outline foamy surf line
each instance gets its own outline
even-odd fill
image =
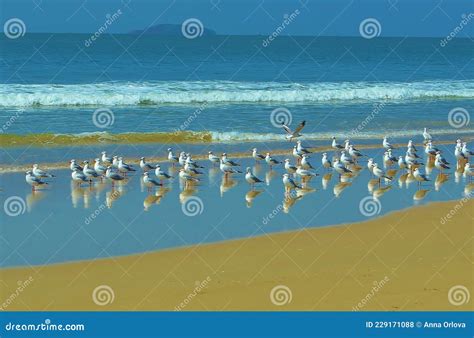
[[[103,144],[142,144],[146,143],[167,144],[181,144],[228,143],[261,142],[281,142],[286,140],[282,130],[278,133],[226,132],[208,131],[195,132],[191,131],[144,133],[133,132],[116,134],[105,132],[88,132],[76,134],[28,134],[24,135],[14,134],[0,134],[0,141],[3,147],[9,147],[28,146],[32,145],[45,147],[64,146],[98,145]],[[412,130],[405,130],[393,131],[386,130],[361,132],[351,131],[347,132],[337,131],[333,131],[321,133],[306,133],[299,139],[303,140],[328,141],[334,136],[338,138],[349,138],[355,140],[379,140],[386,136],[393,138],[407,138],[420,136],[420,129],[414,129]],[[474,135],[474,129],[452,129],[445,129],[431,130],[430,133],[438,136],[447,135]]]
[[[109,82],[85,84],[0,84],[0,106],[7,107],[54,106],[124,106],[165,104],[220,103],[269,103],[273,102],[292,103],[302,103],[338,101],[370,101],[391,100],[395,101],[429,99],[435,100],[460,99],[474,99],[474,81],[468,80],[440,80],[436,81],[410,82],[337,82],[305,83],[257,82],[209,81],[192,81],[142,82]]]

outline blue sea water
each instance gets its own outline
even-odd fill
[[[474,129],[467,123],[456,129],[449,124],[448,115],[451,110],[461,108],[469,112],[474,111],[474,42],[468,39],[455,39],[442,48],[437,38],[392,38],[280,37],[264,48],[260,36],[214,36],[190,40],[183,37],[104,35],[87,48],[84,43],[88,35],[74,34],[27,34],[19,40],[0,38],[1,57],[0,64],[0,119],[5,133],[55,133],[76,134],[106,131],[112,133],[141,132],[172,132],[178,129],[212,132],[214,140],[228,142],[247,140],[277,140],[282,132],[271,123],[271,113],[276,109],[288,110],[281,119],[294,124],[302,120],[308,121],[304,136],[314,139],[325,139],[332,135],[346,135],[347,131],[358,127],[370,114],[374,116],[357,136],[361,138],[379,137],[383,134],[406,136],[420,133],[420,128],[429,127],[434,134],[472,133]],[[114,122],[106,128],[97,127],[92,118],[97,109],[112,110]],[[12,124],[4,125],[13,116],[17,116]]]

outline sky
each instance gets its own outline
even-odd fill
[[[215,30],[218,34],[241,35],[269,35],[283,23],[285,17],[294,13],[298,13],[294,20],[285,28],[283,35],[340,36],[359,36],[359,23],[368,18],[375,18],[380,24],[380,36],[445,37],[461,24],[462,18],[474,14],[474,1],[470,0],[256,0],[252,1],[248,0],[0,0],[0,16],[2,27],[10,18],[20,18],[25,24],[27,32],[70,33],[93,33],[106,22],[106,16],[120,11],[120,16],[107,29],[107,33],[124,33],[158,24],[180,24],[190,18],[196,18],[207,28]],[[474,16],[456,35],[458,37],[474,37]]]

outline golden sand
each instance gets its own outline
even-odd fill
[[[452,287],[460,285],[474,293],[473,258],[473,225],[474,203],[471,199],[431,204],[392,213],[374,220],[350,225],[310,229],[150,253],[120,257],[54,265],[0,270],[2,297],[6,299],[17,290],[20,281],[32,280],[5,309],[12,310],[172,310],[177,308],[184,310],[431,310],[472,310],[474,301],[458,306],[449,303],[448,294]],[[113,302],[103,306],[96,305],[92,298],[93,290],[102,285],[110,287],[114,294]],[[279,285],[282,291],[275,293],[275,303],[290,301],[283,305],[275,305],[271,300],[271,290]],[[98,294],[98,302],[111,300],[104,296],[110,289]],[[443,218],[452,213],[451,218]]]

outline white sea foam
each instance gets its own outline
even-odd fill
[[[361,101],[399,100],[440,99],[458,98],[474,99],[474,81],[469,80],[463,81],[440,80],[432,81],[403,83],[399,82],[372,82],[308,83],[300,84],[290,83],[260,82],[254,83],[225,81],[181,82],[113,82],[89,84],[71,84],[65,85],[43,84],[0,84],[0,106],[9,107],[25,107],[38,105],[47,106],[106,106],[153,105],[167,103],[181,104],[198,102],[221,103],[251,103],[280,102],[285,103],[343,101],[363,100]]]

